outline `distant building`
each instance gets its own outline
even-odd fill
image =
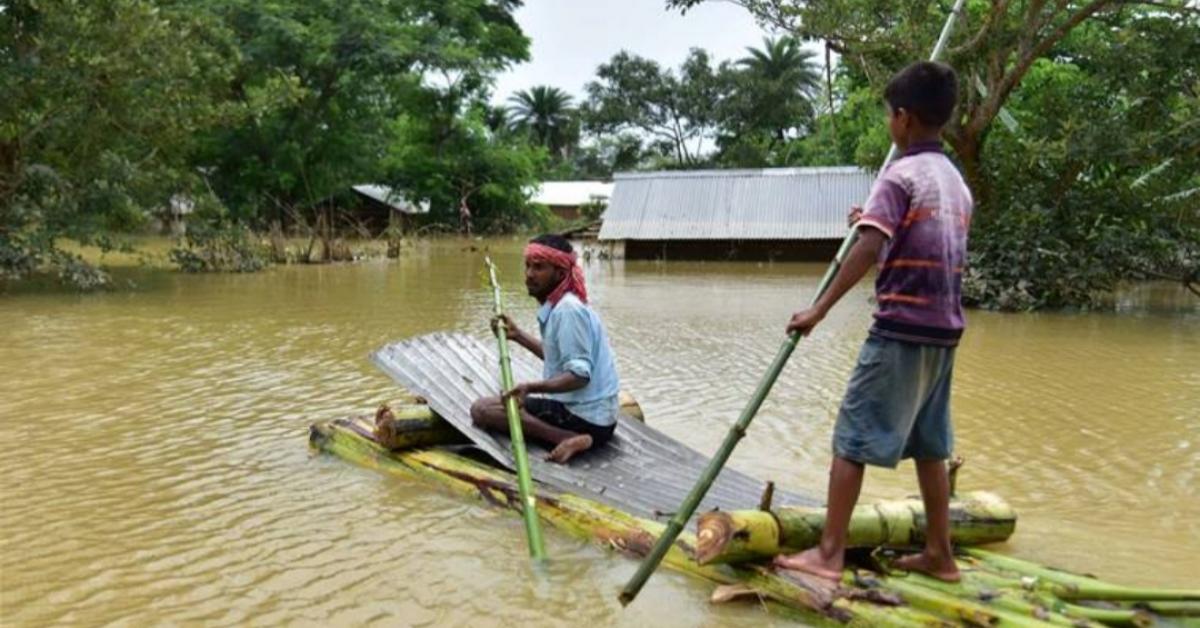
[[[352,185],[352,189],[359,201],[358,207],[353,210],[354,217],[372,234],[380,233],[390,224],[397,224],[402,231],[407,231],[413,218],[420,215],[429,214],[430,206],[428,201],[413,202],[389,186],[369,184]]]
[[[542,183],[534,193],[531,199],[533,203],[546,205],[554,215],[564,220],[573,221],[583,217],[582,207],[593,204],[606,205],[613,191],[613,183],[597,181],[548,181]]]
[[[180,193],[172,195],[164,206],[160,206],[149,214],[150,219],[149,228],[153,233],[181,237],[186,234],[187,226],[187,217],[194,213],[196,204],[194,197]]]
[[[626,258],[827,260],[833,256],[847,231],[847,214],[850,207],[866,200],[875,175],[856,167],[820,167],[737,170],[670,171],[616,174],[614,188],[599,234],[600,245],[607,255]]]

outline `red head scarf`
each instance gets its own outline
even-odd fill
[[[537,243],[529,243],[525,249],[524,256],[527,261],[545,262],[566,271],[566,276],[560,284],[548,295],[547,299],[553,307],[568,292],[574,293],[582,302],[587,303],[587,293],[582,269],[576,262],[576,255]]]

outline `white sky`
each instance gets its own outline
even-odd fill
[[[705,2],[682,15],[677,11],[666,11],[664,0],[526,0],[526,4],[516,12],[516,18],[531,42],[531,61],[517,66],[497,78],[492,101],[502,103],[515,91],[542,84],[558,87],[573,95],[577,101],[584,95],[584,85],[594,78],[596,68],[622,49],[657,61],[665,67],[676,68],[693,46],[709,50],[715,62],[743,57],[747,46],[760,47],[764,33],[746,10],[728,3]]]

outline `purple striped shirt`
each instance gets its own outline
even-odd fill
[[[890,164],[875,182],[857,227],[876,227],[889,238],[881,254],[876,290],[878,306],[871,334],[905,341],[946,346],[956,346],[965,324],[961,301],[961,280],[966,261],[967,238],[973,205],[972,196],[959,172],[937,143],[911,145],[903,156]]]

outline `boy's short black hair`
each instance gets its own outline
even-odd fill
[[[922,61],[910,65],[899,72],[888,83],[884,91],[884,98],[893,111],[904,109],[915,115],[922,123],[931,127],[942,128],[949,120],[954,110],[957,98],[957,76],[952,68],[942,63]]]
[[[566,253],[573,253],[573,248],[566,238],[557,234],[542,234],[529,241],[535,243],[550,247]]]

